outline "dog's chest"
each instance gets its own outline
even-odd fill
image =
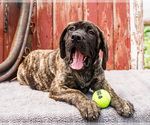
[[[81,89],[89,87],[92,82],[94,79],[94,73],[92,72],[83,72],[79,73],[75,72],[73,73],[68,75],[67,80],[68,85],[69,83],[69,87],[73,88],[77,88],[80,87]]]

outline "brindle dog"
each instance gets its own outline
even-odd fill
[[[108,46],[105,39],[103,32],[96,26],[92,23],[87,21],[81,21],[69,24],[64,30],[61,36],[60,41],[60,49],[54,50],[39,50],[33,51],[27,56],[19,67],[17,75],[18,81],[23,85],[27,85],[31,86],[31,88],[44,91],[50,91],[49,97],[60,101],[64,101],[77,107],[80,112],[82,117],[90,121],[97,120],[100,115],[100,107],[93,101],[89,99],[84,93],[88,91],[90,87],[94,91],[100,89],[104,89],[108,91],[111,97],[111,101],[110,105],[115,108],[116,111],[121,115],[125,117],[129,117],[133,115],[134,111],[134,107],[130,102],[123,99],[118,96],[111,87],[108,83],[105,78],[104,71],[106,68],[106,63],[108,59]],[[103,59],[101,60],[99,52],[101,49],[103,52]]]

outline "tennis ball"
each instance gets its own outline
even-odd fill
[[[109,94],[106,90],[102,89],[95,91],[92,97],[92,100],[96,102],[101,108],[106,108],[109,104],[111,100],[111,98]]]

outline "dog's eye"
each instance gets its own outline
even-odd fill
[[[75,27],[70,27],[69,29],[70,31],[74,31],[75,29]]]
[[[89,34],[94,35],[95,33],[94,32],[90,30],[89,33]]]

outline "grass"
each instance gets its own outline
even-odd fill
[[[145,40],[144,45],[144,65],[145,69],[150,69],[150,26],[144,26],[144,42]]]

